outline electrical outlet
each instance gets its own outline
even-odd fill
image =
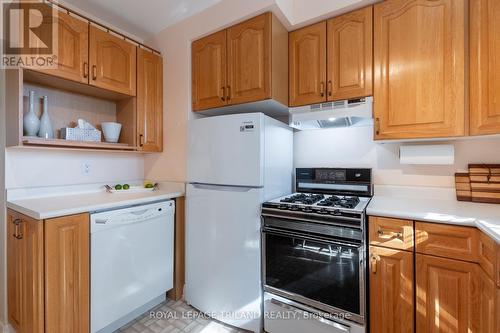
[[[82,171],[83,175],[90,175],[91,173],[91,164],[88,162],[84,162],[82,165]]]

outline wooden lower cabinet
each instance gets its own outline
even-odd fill
[[[89,327],[89,215],[85,214],[64,217],[42,221],[30,218],[12,210],[8,210],[7,265],[8,320],[17,333],[89,333]]]
[[[89,287],[90,283],[89,278],[90,273],[89,268],[89,242],[89,214],[81,214],[47,220],[45,222],[45,325],[47,333],[85,333],[89,332],[90,315],[89,314],[90,301]]]
[[[7,222],[7,258],[8,310],[8,320],[17,333],[40,333],[44,332],[44,299],[43,262],[44,258],[43,253],[43,240],[44,234],[43,225],[40,221],[32,219],[19,213],[9,210]]]
[[[370,246],[369,285],[370,283],[370,331],[373,333],[401,333],[405,332],[409,333],[414,331],[414,300],[413,281],[414,279],[413,252],[389,249],[381,247]]]
[[[416,254],[416,306],[416,331],[421,333],[446,332],[481,332],[480,296],[481,278],[479,265],[468,262],[425,255]]]

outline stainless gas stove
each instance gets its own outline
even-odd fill
[[[265,330],[270,333],[290,332],[289,321],[275,320],[274,317],[293,317],[293,328],[301,331],[330,332],[365,332],[366,300],[365,273],[366,269],[365,224],[366,219],[365,211],[372,195],[371,169],[309,168],[296,170],[296,193],[265,202],[262,207],[263,227],[262,225],[264,304],[266,314],[264,322]]]

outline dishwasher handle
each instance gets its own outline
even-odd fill
[[[115,211],[93,214],[91,217],[91,233],[103,230],[122,226],[132,224],[143,223],[162,216],[174,215],[174,201],[162,203],[154,205],[134,207]]]

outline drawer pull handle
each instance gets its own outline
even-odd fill
[[[383,229],[379,228],[377,233],[379,237],[383,237],[385,235],[389,236],[392,238],[397,238],[403,240],[403,233],[401,232],[392,232],[384,231]]]
[[[96,80],[97,78],[97,67],[98,66],[94,65],[92,67],[92,80]]]
[[[323,81],[320,84],[320,96],[323,97],[324,97],[325,93],[325,85]]]

